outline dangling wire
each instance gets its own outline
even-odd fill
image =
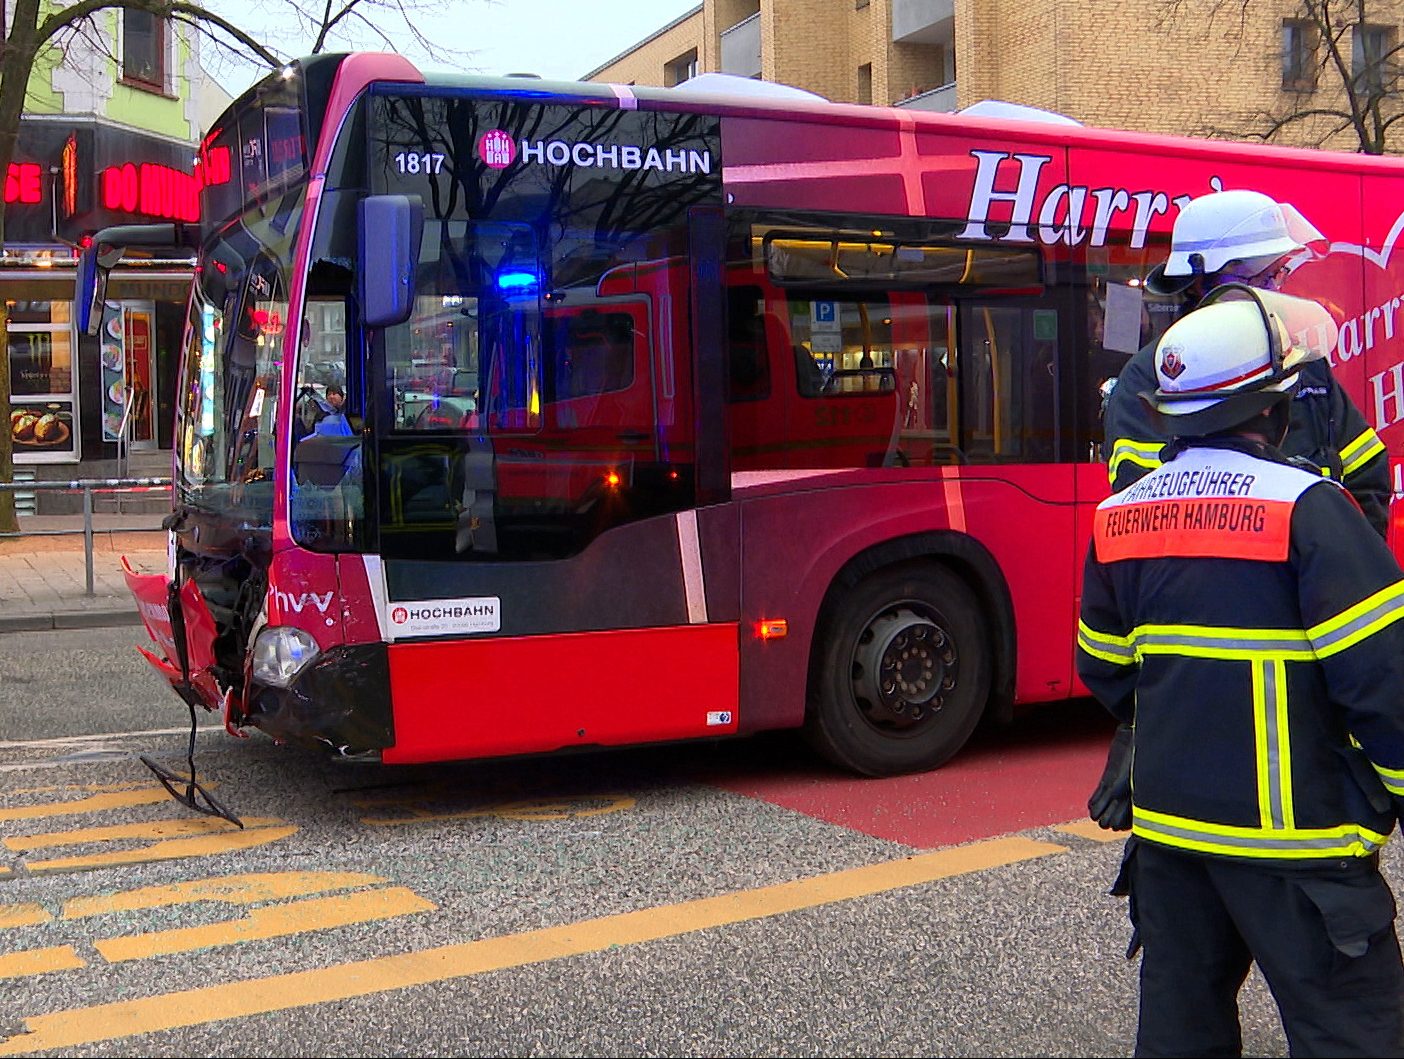
[[[210,794],[196,779],[194,756],[198,726],[194,702],[195,693],[190,680],[190,665],[185,643],[185,625],[183,611],[180,606],[178,584],[173,581],[167,587],[167,610],[171,620],[173,638],[182,678],[177,690],[189,709],[191,727],[187,750],[188,776],[182,777],[145,755],[139,755],[139,759],[151,770],[173,798],[196,812],[225,819],[244,829],[242,821]],[[176,789],[184,784],[184,792]]]
[[[197,720],[194,705],[187,701],[191,724],[191,728],[187,750],[188,776],[181,776],[144,754],[138,758],[151,770],[173,798],[194,811],[207,815],[222,818],[236,825],[242,830],[245,826],[241,820],[220,802],[202,785],[196,780],[194,757],[197,729]],[[186,788],[182,791],[177,788],[182,785]]]

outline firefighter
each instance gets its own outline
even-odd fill
[[[1147,276],[1144,286],[1151,294],[1182,297],[1190,304],[1217,284],[1239,282],[1275,291],[1308,245],[1325,240],[1294,208],[1253,190],[1231,190],[1204,195],[1189,202],[1175,219],[1170,256]],[[1386,447],[1336,380],[1324,358],[1303,365],[1291,409],[1291,428],[1283,450],[1320,468],[1322,474],[1344,483],[1382,537],[1386,533],[1391,492]],[[1104,457],[1113,489],[1120,490],[1160,464],[1160,449],[1164,441],[1137,394],[1153,387],[1154,342],[1141,349],[1125,365],[1104,404]]]
[[[1292,1056],[1404,1055],[1404,968],[1394,927],[1395,903],[1377,861],[1404,800],[1404,573],[1342,486],[1290,461],[1278,447],[1288,427],[1290,397],[1310,352],[1291,345],[1288,312],[1326,312],[1312,303],[1233,284],[1169,327],[1154,351],[1157,387],[1142,397],[1169,441],[1157,468],[1099,505],[1085,567],[1077,671],[1093,693],[1131,732],[1131,833],[1114,893],[1129,894],[1134,951],[1141,946],[1138,1056],[1240,1055],[1237,996],[1254,960],[1275,996]]]

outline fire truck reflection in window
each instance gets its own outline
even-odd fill
[[[633,319],[628,313],[605,313],[591,309],[579,314],[551,319],[551,340],[553,376],[556,400],[561,401],[625,389],[632,384],[634,372],[634,342]]]

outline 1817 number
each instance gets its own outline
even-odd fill
[[[437,174],[441,172],[443,167],[446,155],[442,153],[418,152],[402,152],[394,154],[394,163],[397,170],[400,174]]]

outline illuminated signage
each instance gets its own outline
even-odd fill
[[[11,163],[6,174],[4,186],[4,203],[39,204],[42,200],[42,169],[38,163]]]
[[[78,148],[76,135],[70,134],[61,151],[61,201],[64,218],[72,217],[77,211],[77,193],[79,177],[78,170]]]
[[[167,166],[153,163],[127,163],[103,170],[100,181],[102,206],[112,210],[191,222],[199,220],[199,178]]]

